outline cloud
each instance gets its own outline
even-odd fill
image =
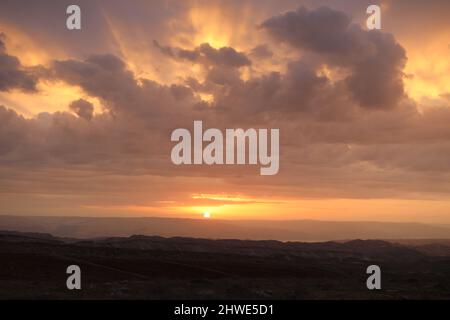
[[[7,110],[4,106],[0,106],[0,158],[8,154],[14,150],[17,146],[22,144],[26,138],[27,132],[26,120],[22,117],[12,110]]]
[[[129,105],[136,105],[136,101],[140,96],[140,89],[134,76],[126,67],[123,61],[114,55],[110,54],[92,55],[82,61],[73,59],[54,61],[52,65],[52,72],[55,79],[62,80],[69,84],[81,87],[87,94],[109,102],[106,106],[112,111],[119,111]]]
[[[273,53],[267,44],[256,45],[250,52],[250,55],[258,59],[267,59],[273,57]]]
[[[0,91],[8,91],[14,89],[19,89],[28,92],[32,92],[36,91],[37,78],[30,69],[23,67],[20,62],[19,59],[6,53],[6,47],[4,41],[3,42],[4,35],[0,33]]]
[[[204,43],[192,50],[190,50],[179,48],[175,48],[168,46],[161,46],[158,41],[154,40],[154,45],[160,49],[161,53],[173,58],[190,61],[191,62],[200,63],[206,65],[218,66],[234,68],[238,68],[251,65],[251,61],[249,59],[244,53],[236,51],[233,47],[222,47],[218,49],[214,48],[208,43]]]
[[[245,54],[231,47],[214,48],[207,43],[191,49],[161,45],[155,41],[156,49],[182,67],[192,67],[192,63],[203,65],[205,73],[196,78],[184,78],[177,82],[164,83],[130,69],[130,64],[125,56],[110,53],[60,58],[47,65],[48,75],[45,81],[56,81],[80,88],[85,99],[74,100],[69,107],[76,115],[67,112],[43,113],[28,119],[5,107],[0,108],[0,172],[17,191],[25,187],[12,176],[20,172],[22,181],[31,180],[45,192],[59,192],[62,186],[70,192],[85,184],[94,191],[108,190],[124,199],[135,191],[132,181],[145,180],[140,186],[141,200],[144,204],[150,192],[152,200],[166,199],[176,189],[176,197],[186,197],[186,190],[202,193],[214,183],[215,191],[232,190],[244,194],[302,197],[359,197],[363,198],[441,195],[449,192],[450,134],[450,114],[445,107],[418,112],[419,107],[404,95],[402,80],[406,53],[391,34],[366,31],[353,24],[347,14],[332,9],[322,8],[311,10],[303,8],[267,19],[262,24],[261,33],[269,33],[271,37]],[[228,128],[281,128],[281,172],[268,182],[249,167],[174,167],[170,161],[170,132],[176,128],[191,128],[193,120],[203,120],[205,127]],[[257,63],[275,60],[282,61],[284,69],[261,68],[257,76],[250,73]],[[105,113],[94,113],[88,98],[98,99],[105,108]],[[117,178],[131,192],[124,191],[112,181]],[[207,103],[199,98],[200,94],[209,94],[213,98]],[[282,44],[287,42],[291,55],[283,55]],[[25,68],[16,62],[14,69],[26,73]],[[51,185],[45,180],[48,172],[52,173]],[[109,195],[102,195],[104,202],[111,200]],[[332,74],[323,71],[325,66]]]
[[[321,53],[326,53],[349,54],[352,48],[356,39],[352,36],[349,29],[351,22],[350,18],[343,12],[337,11],[326,7],[322,7],[314,10],[310,10],[301,6],[298,10],[289,12],[270,18],[262,23],[261,27],[269,32],[273,36],[280,40],[299,48],[304,48]]]
[[[344,13],[325,7],[311,10],[301,7],[297,10],[273,17],[263,22],[260,26],[278,40],[289,44],[294,47],[320,56],[321,60],[329,66],[348,69],[350,73],[346,80],[348,86],[354,97],[361,107],[372,109],[385,109],[394,108],[400,99],[404,97],[404,92],[402,79],[403,75],[402,71],[406,62],[405,50],[397,43],[392,35],[383,33],[379,31],[365,31],[358,25],[351,23],[351,19]]]
[[[92,103],[83,99],[78,99],[80,100],[73,101],[69,106],[70,110],[71,110],[81,118],[82,118],[89,121],[92,119],[93,115],[94,108]]]

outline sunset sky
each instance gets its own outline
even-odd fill
[[[208,211],[213,219],[294,219],[406,221],[450,224],[450,0],[337,1],[328,0],[150,1],[94,1],[1,0],[0,5],[0,215],[152,216],[201,218]],[[202,120],[206,128],[280,128],[280,172],[273,176],[259,176],[259,166],[177,166],[172,163],[170,133],[177,128],[192,128],[194,120]],[[382,9],[382,30],[369,32],[366,27],[366,6],[379,3]],[[81,7],[82,30],[66,30],[66,8],[71,3]]]

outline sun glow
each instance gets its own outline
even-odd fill
[[[244,50],[249,49],[254,46],[259,34],[255,26],[255,22],[260,20],[259,16],[261,13],[255,11],[255,8],[248,4],[243,4],[237,8],[232,5],[219,5],[212,2],[208,5],[199,5],[192,8],[189,13],[188,17],[192,26],[195,31],[193,45],[199,45],[206,42],[215,48],[230,46],[238,50]]]
[[[192,23],[194,27],[197,32],[195,38],[195,44],[198,45],[207,42],[212,46],[217,48],[225,46],[229,44],[230,39],[230,35],[228,31],[224,28],[223,21],[223,16],[218,8],[205,11],[205,10],[199,7],[193,9],[190,13],[190,18]]]
[[[231,202],[252,202],[256,201],[254,199],[241,197],[235,196],[231,196],[219,194],[193,194],[192,199],[214,200],[218,201]]]
[[[101,104],[100,99],[88,96],[78,87],[68,85],[62,82],[46,82],[40,81],[37,88],[39,90],[31,95],[28,93],[16,90],[0,93],[0,105],[3,104],[13,109],[20,114],[30,118],[42,112],[68,111],[68,107],[71,102],[82,98],[89,101],[94,104],[96,113],[101,112],[100,107]]]
[[[203,214],[203,218],[207,219],[211,218],[211,216],[210,212],[204,212]]]
[[[450,32],[443,32],[439,35],[435,35],[434,39],[425,44],[421,43],[419,48],[414,40],[412,43],[406,43],[403,45],[407,48],[408,54],[408,61],[405,70],[407,76],[404,80],[405,84],[405,88],[409,96],[415,100],[420,102],[425,98],[438,98],[448,93],[450,85],[450,63],[448,57],[450,47],[447,40],[450,36]]]

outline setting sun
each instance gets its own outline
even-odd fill
[[[203,214],[203,218],[207,219],[211,218],[211,214],[208,212],[204,212]]]

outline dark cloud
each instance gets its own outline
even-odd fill
[[[406,59],[405,50],[397,43],[392,35],[383,33],[379,31],[365,31],[358,25],[351,23],[351,19],[344,13],[326,7],[310,10],[303,7],[269,19],[262,23],[261,27],[266,30],[276,39],[289,44],[295,47],[321,56],[322,61],[331,66],[349,69],[351,73],[347,78],[347,83],[355,98],[362,107],[374,109],[387,109],[395,107],[404,94],[402,78]]]
[[[27,133],[26,120],[15,112],[11,110],[6,109],[4,106],[0,106],[0,157],[4,159],[3,157],[11,152],[26,139]]]
[[[273,57],[273,53],[272,51],[267,44],[262,44],[255,47],[250,51],[250,55],[258,59],[265,59]]]
[[[247,66],[251,64],[251,62],[244,53],[238,52],[233,48],[229,47],[223,47],[219,49],[215,49],[208,44],[204,43],[197,49],[200,53],[206,60],[212,64],[220,66],[237,67]]]
[[[318,74],[313,66],[303,61],[292,61],[287,64],[287,71],[283,73],[273,72],[245,81],[231,75],[225,80],[220,78],[226,86],[220,90],[215,91],[215,106],[232,121],[239,121],[242,117],[262,122],[272,119],[279,119],[297,121],[302,121],[298,117],[319,119],[328,117],[330,119],[337,120],[348,115],[346,110],[352,110],[354,105],[349,99],[345,89],[341,84],[334,85],[325,77]],[[219,82],[211,73],[207,76],[207,81]]]
[[[219,66],[237,68],[251,65],[251,61],[249,59],[244,53],[236,51],[233,47],[222,47],[218,49],[214,48],[207,43],[204,43],[192,50],[183,49],[160,45],[158,41],[154,40],[154,45],[164,54],[170,57],[174,58],[207,65]]]
[[[262,23],[261,27],[269,31],[273,36],[294,46],[300,48],[304,48],[323,53],[334,53],[347,55],[354,46],[354,39],[349,32],[351,20],[345,13],[331,9],[327,7],[323,7],[314,10],[310,10],[304,7],[300,7],[297,11],[290,11],[281,15],[270,18]]]
[[[349,86],[356,99],[364,106],[371,108],[391,108],[395,107],[401,98],[404,97],[403,77],[403,70],[406,60],[406,55],[404,49],[396,43],[392,35],[375,32],[368,32],[367,36],[371,44],[375,47],[374,51],[358,63],[353,66],[353,73],[347,80]]]
[[[4,35],[0,34],[0,91],[8,91],[12,89],[19,89],[24,91],[31,92],[36,91],[37,79],[36,75],[34,75],[32,71],[22,66],[18,58],[7,54],[6,49],[4,42]]]
[[[173,124],[174,119],[183,119],[182,122],[186,122],[196,116],[200,117],[201,100],[194,96],[192,89],[187,86],[177,84],[171,85],[163,85],[148,79],[139,79],[129,70],[121,59],[113,55],[93,55],[82,61],[73,59],[53,62],[53,77],[79,87],[88,94],[101,100],[107,111],[118,117],[132,118],[136,121],[144,123],[145,126],[152,127],[156,130],[166,128],[170,128]]]
[[[215,84],[222,85],[232,85],[241,82],[239,73],[236,69],[232,69],[224,67],[212,67],[208,72],[206,77],[206,81],[209,81]]]
[[[70,110],[72,111],[79,116],[79,117],[89,121],[91,120],[93,116],[94,108],[93,104],[83,99],[79,99],[77,100],[72,102],[69,106]]]
[[[140,89],[134,76],[130,71],[126,69],[124,62],[116,56],[109,54],[103,55],[92,55],[83,61],[71,59],[72,60],[54,61],[52,68],[54,78],[62,80],[70,84],[81,87],[86,93],[109,102],[107,105],[112,111],[118,111],[128,105],[135,105],[140,96]]]

